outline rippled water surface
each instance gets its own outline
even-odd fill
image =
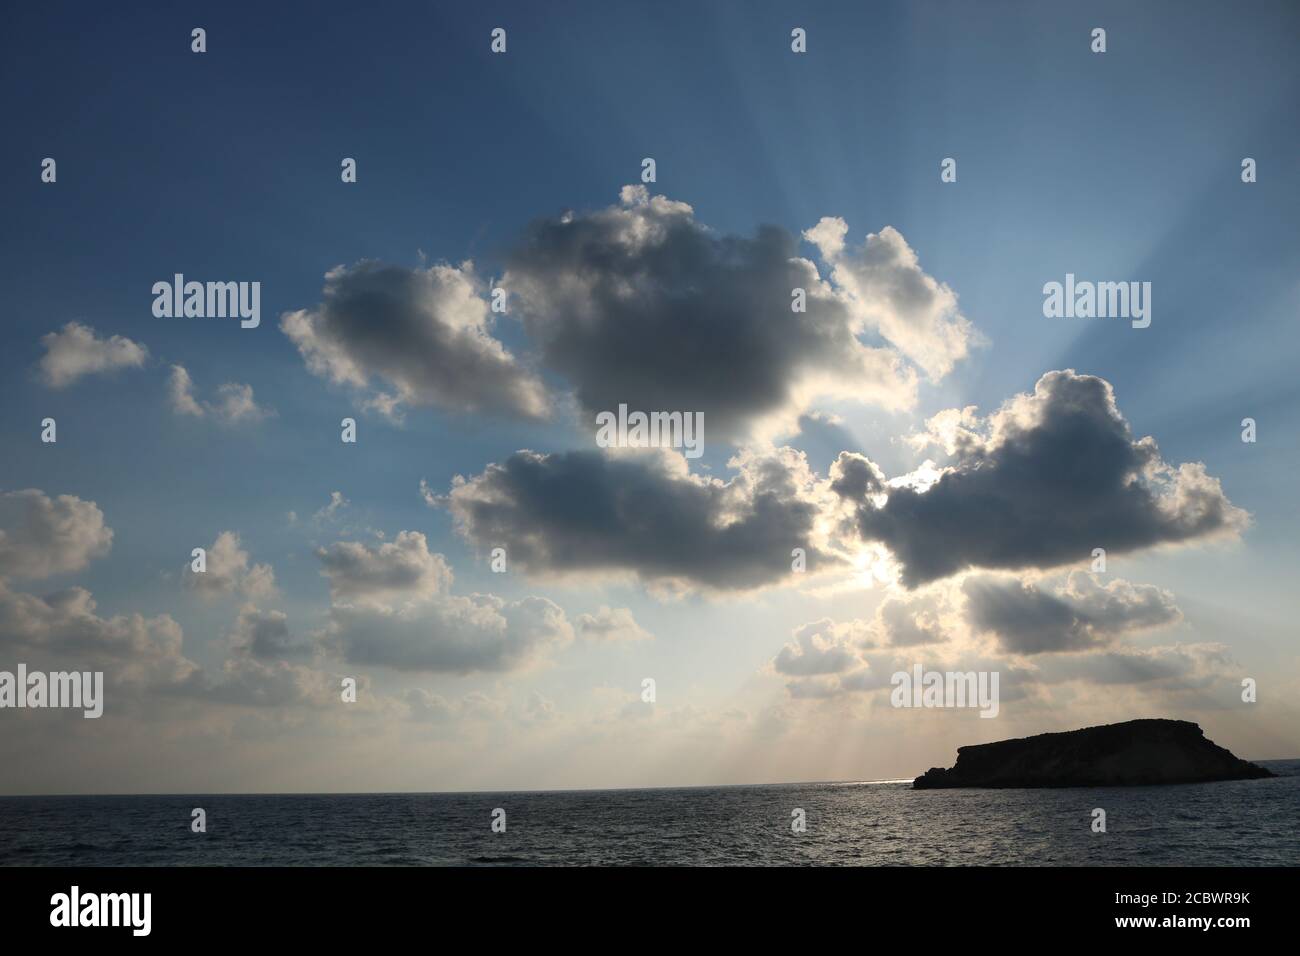
[[[1260,762],[1281,775],[1278,779],[1183,786],[1103,789],[911,791],[909,783],[837,783],[649,790],[460,794],[26,797],[0,797],[0,863],[11,865],[847,865],[1300,865],[1300,760]],[[189,831],[193,807],[207,810],[207,834]],[[497,806],[507,810],[507,832],[491,833],[491,813]],[[1107,811],[1107,834],[1091,832],[1092,809]],[[791,832],[791,812],[798,807],[806,812],[807,832]]]

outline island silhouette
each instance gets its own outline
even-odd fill
[[[1124,722],[960,747],[953,768],[932,768],[913,781],[913,789],[981,788],[1029,788],[1133,786],[1195,783],[1275,777],[1272,772],[1242,759],[1207,739],[1197,723],[1168,719],[1140,719]]]

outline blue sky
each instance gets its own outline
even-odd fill
[[[651,638],[600,643],[577,639],[521,668],[461,673],[313,657],[317,673],[369,677],[366,728],[304,720],[296,703],[244,706],[141,690],[129,717],[71,731],[40,754],[6,730],[0,748],[31,764],[23,789],[334,789],[333,769],[300,753],[313,733],[358,759],[339,789],[627,785],[909,775],[943,760],[956,744],[1129,716],[1190,716],[1247,757],[1296,754],[1294,594],[1298,296],[1296,8],[1286,3],[1047,5],[895,4],[522,4],[214,5],[183,9],[146,4],[111,13],[72,3],[14,10],[4,44],[5,128],[0,170],[6,314],[0,395],[0,492],[27,488],[95,503],[114,532],[110,551],[14,589],[41,595],[76,586],[93,593],[99,617],[168,615],[183,631],[183,656],[219,676],[241,606],[285,613],[295,640],[323,645],[333,601],[317,550],[418,531],[454,571],[453,593],[552,600],[570,620],[623,608]],[[495,317],[490,334],[542,378],[555,413],[546,423],[411,404],[398,422],[361,407],[366,391],[315,375],[280,324],[282,314],[319,308],[327,270],[369,259],[409,271],[470,260],[485,287],[519,265],[529,223],[615,208],[648,155],[658,167],[647,194],[686,204],[709,235],[751,237],[766,224],[798,237],[827,216],[845,220],[851,248],[891,225],[972,326],[970,348],[940,377],[920,376],[914,404],[892,410],[847,394],[812,399],[797,411],[839,415],[840,430],[779,435],[824,479],[839,451],[859,452],[894,478],[937,456],[906,445],[938,411],[975,405],[984,417],[1055,369],[1105,379],[1135,437],[1153,436],[1166,463],[1200,462],[1251,523],[1233,533],[1133,550],[1113,560],[1112,577],[1169,593],[1178,610],[1158,628],[1121,626],[1089,650],[1224,643],[1223,666],[1201,663],[1188,686],[1122,683],[1123,699],[1097,682],[1064,678],[1032,707],[1003,703],[1003,719],[904,722],[876,697],[812,693],[772,662],[797,629],[815,620],[869,621],[897,584],[858,588],[772,581],[726,594],[678,580],[672,598],[635,566],[559,575],[540,565],[491,574],[482,541],[421,499],[421,479],[437,494],[526,448],[543,455],[595,450],[591,430],[572,411],[574,382],[541,354],[526,311]],[[261,281],[261,325],[153,316],[150,286],[179,272],[198,280]],[[148,348],[147,362],[52,388],[40,375],[44,337],[73,321]],[[1043,285],[1065,277],[1153,283],[1153,324],[1043,318]],[[181,580],[191,547],[211,547],[222,531],[236,532],[249,561],[274,567],[275,597],[228,593],[207,600]],[[228,382],[250,385],[264,420],[231,424],[176,413],[167,388],[172,365],[186,368],[201,403]],[[445,730],[412,729],[411,691],[431,694],[453,711]],[[1074,565],[991,567],[1057,594]],[[718,438],[692,473],[730,480],[739,442]],[[971,633],[947,661],[987,661],[1010,643]],[[1255,711],[1234,703],[1239,676],[1271,677]],[[170,729],[160,756],[131,741],[163,722]],[[637,712],[645,676],[661,688],[649,719]],[[829,283],[830,264],[805,240],[797,248]],[[312,519],[337,490],[350,502],[334,518]],[[0,669],[36,653],[11,637]],[[337,440],[342,417],[358,418],[358,445]],[[57,419],[58,444],[39,443],[39,421]],[[341,158],[357,158],[358,182],[340,183]],[[79,763],[95,738],[113,761]],[[807,29],[808,53],[790,52],[791,28]],[[491,29],[508,30],[506,54],[489,51]],[[206,28],[208,52],[190,52],[192,27]],[[57,183],[39,181],[44,156],[57,159]],[[1258,182],[1240,181],[1242,157],[1258,161]],[[1256,418],[1260,440],[1243,444],[1240,421]],[[1107,52],[1089,51],[1092,28],[1106,28]],[[955,184],[938,177],[945,156],[958,160]]]

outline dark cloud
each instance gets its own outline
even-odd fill
[[[1092,574],[1072,572],[1064,588],[1051,594],[1031,582],[992,576],[971,577],[962,584],[967,600],[966,613],[973,630],[994,633],[1005,652],[1022,654],[1090,650],[1108,645],[1125,633],[1169,625],[1182,619],[1171,593],[1151,585],[1135,585],[1118,578],[1102,585]]]
[[[906,408],[914,401],[916,377],[895,349],[870,347],[858,339],[863,324],[853,302],[821,279],[813,262],[799,257],[798,239],[779,227],[761,227],[753,238],[718,235],[695,221],[690,205],[625,186],[620,205],[582,216],[569,215],[536,223],[510,256],[503,284],[509,291],[511,312],[521,317],[531,338],[541,347],[545,362],[573,383],[580,406],[592,414],[627,404],[632,410],[703,412],[707,434],[725,439],[745,434],[760,420],[774,415],[791,428],[811,397],[820,394],[870,401],[892,408]],[[792,312],[792,292],[797,287],[807,291],[807,311]]]
[[[261,660],[283,660],[309,658],[312,654],[312,648],[309,643],[297,641],[291,635],[286,614],[280,611],[262,611],[252,605],[245,605],[240,611],[230,637],[232,646],[237,653],[246,654]]]
[[[606,454],[588,451],[549,454],[521,451],[467,480],[458,478],[446,499],[462,535],[480,548],[505,547],[512,566],[541,575],[579,572],[634,573],[646,581],[725,590],[750,588],[779,582],[791,574],[792,548],[805,548],[809,572],[834,559],[816,545],[816,521],[824,504],[805,460],[790,448],[763,455],[747,453],[732,461],[739,473],[728,482],[690,475],[683,458],[669,453]]]
[[[397,415],[403,405],[431,405],[457,412],[492,413],[531,419],[545,419],[549,408],[542,383],[492,336],[490,307],[471,264],[412,269],[365,261],[350,267],[339,266],[327,273],[322,302],[314,309],[285,313],[280,329],[295,343],[312,373],[366,391],[377,381],[380,386],[369,392],[368,405],[386,414]]]
[[[843,451],[831,466],[830,474],[832,491],[841,497],[854,501],[864,502],[869,496],[882,494],[885,489],[884,477],[879,467],[862,455]]]
[[[1202,464],[1167,465],[1152,438],[1135,439],[1117,407],[1109,383],[1070,370],[1049,372],[1038,381],[1033,394],[1014,397],[984,423],[983,431],[961,427],[952,443],[956,461],[930,487],[889,487],[887,503],[863,499],[863,482],[842,486],[841,495],[859,504],[857,516],[861,536],[884,543],[903,567],[903,582],[910,588],[975,567],[1005,569],[1048,568],[1089,559],[1094,547],[1118,554],[1162,544],[1186,542],[1241,530],[1249,520],[1247,514],[1231,504]]]

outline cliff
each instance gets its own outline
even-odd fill
[[[913,789],[935,789],[968,787],[1013,788],[1124,786],[1192,783],[1273,777],[1273,773],[1237,757],[1206,739],[1200,727],[1192,722],[1163,719],[1143,719],[1059,733],[1051,733],[959,748],[957,762],[951,769],[933,768],[913,781]]]

